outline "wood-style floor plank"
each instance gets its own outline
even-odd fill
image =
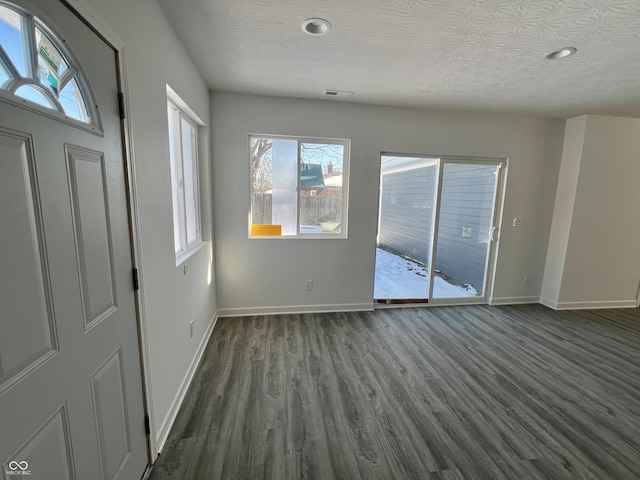
[[[219,319],[163,452],[152,469],[151,480],[278,479],[437,479],[441,480],[482,479],[640,479],[640,313],[638,309],[554,312],[540,305],[500,307],[481,306],[413,308],[366,312],[262,316]]]

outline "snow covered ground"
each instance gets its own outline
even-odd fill
[[[376,258],[376,264],[374,298],[379,299],[411,299],[426,298],[428,285],[428,269],[420,264],[378,248]],[[450,284],[440,277],[436,276],[434,282],[433,298],[455,298],[477,296],[478,292],[471,286],[459,286]]]

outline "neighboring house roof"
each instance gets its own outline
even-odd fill
[[[323,176],[321,164],[302,164],[300,174],[300,187],[304,189],[314,189],[319,190],[329,188],[342,188],[343,184],[343,173],[334,173]],[[272,194],[274,190],[269,190],[262,192],[265,194]]]
[[[343,177],[342,173],[337,173],[329,176],[325,176],[324,179],[324,184],[328,187],[339,187],[341,188],[343,184]]]

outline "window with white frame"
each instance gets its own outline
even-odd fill
[[[347,208],[350,140],[344,139],[312,138],[281,136],[249,135],[251,183],[251,204],[250,237],[346,238],[347,229]]]
[[[202,242],[198,165],[198,121],[191,117],[170,98],[167,103],[168,111],[171,176],[173,207],[174,241],[176,257],[180,257],[191,250]]]

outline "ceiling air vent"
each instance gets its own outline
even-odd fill
[[[325,89],[324,92],[324,96],[334,97],[341,98],[348,98],[352,96],[353,92],[342,91]]]

